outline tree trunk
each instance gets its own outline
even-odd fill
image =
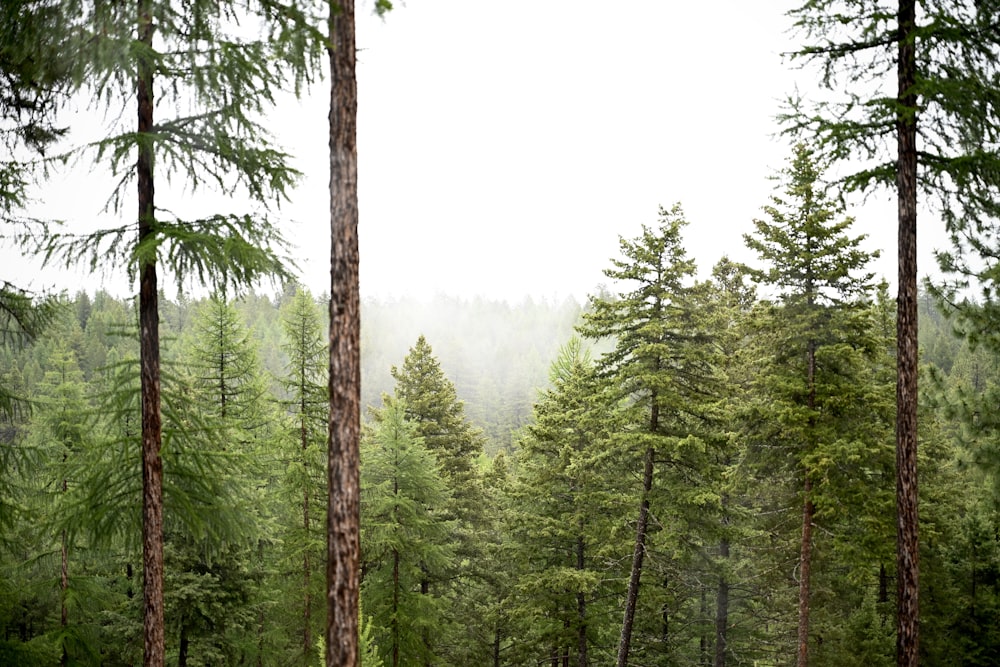
[[[577,667],[588,667],[588,661],[587,622],[586,609],[586,594],[582,591],[577,591],[577,602],[578,630],[577,643]],[[576,546],[576,569],[583,572],[585,565],[585,545],[583,536],[578,536]]]
[[[180,629],[177,667],[187,667],[187,661],[189,650],[189,642],[188,631],[186,623],[182,621]]]
[[[799,600],[798,604],[797,661],[798,667],[805,667],[808,663],[808,645],[810,600],[811,552],[811,538],[814,507],[810,498],[811,490],[811,481],[807,472],[805,476],[802,527],[799,569]]]
[[[68,560],[67,533],[64,529],[61,533],[61,565],[60,588],[61,594],[60,599],[61,605],[60,626],[64,634],[68,626],[68,610],[66,602],[68,591]],[[66,646],[65,636],[61,641],[62,645],[61,660],[60,664],[64,667],[69,663],[68,652]],[[63,492],[67,491],[67,485],[66,480],[63,480]]]
[[[727,579],[727,575],[723,574],[719,579],[718,583],[716,607],[715,636],[714,667],[725,667],[728,623],[729,585]],[[720,559],[729,560],[729,542],[727,538],[723,538],[720,542]],[[727,500],[723,498],[724,505]]]
[[[163,551],[163,470],[161,457],[160,362],[157,279],[155,260],[148,260],[139,266],[140,276],[139,310],[140,346],[143,501],[143,563],[144,577],[143,600],[144,666],[149,667],[162,667],[164,663]],[[155,234],[154,223],[155,215],[152,146],[147,139],[140,143],[137,165],[139,243]],[[139,54],[137,83],[138,129],[140,136],[149,137],[153,128],[153,67],[147,56]],[[152,50],[153,26],[150,0],[138,0],[138,39],[148,50]]]
[[[357,99],[354,1],[350,0],[331,0],[329,22],[331,89],[329,118],[330,145],[331,281],[329,355],[329,397],[330,403],[328,447],[327,590],[326,662],[328,667],[356,667],[359,663],[358,638],[359,540],[360,333],[357,173]]]
[[[303,523],[305,543],[305,548],[303,554],[303,588],[304,592],[303,607],[303,666],[312,664],[311,608],[312,604],[311,593],[311,569],[309,540],[310,528],[310,513],[309,502],[310,488],[307,456],[308,444],[308,433],[306,417],[305,383],[303,379],[300,389],[301,396],[300,411],[300,435],[306,483],[303,492]]]
[[[649,498],[652,486],[654,459],[655,452],[653,448],[647,448],[644,459],[644,470],[642,494],[636,532],[636,537],[632,565],[627,592],[626,603],[616,663],[617,667],[627,667],[629,653],[641,573],[645,552],[650,501]]]
[[[399,614],[399,573],[400,557],[397,549],[393,549],[393,588],[392,605],[393,613],[390,620],[392,640],[392,667],[399,667],[400,662]]]
[[[917,119],[917,97],[913,91],[916,77],[915,22],[915,0],[900,0],[898,8],[898,104],[897,129],[898,151],[897,189],[898,201],[897,393],[896,453],[897,471],[897,665],[917,666],[919,657],[918,628],[918,572],[919,568],[917,458],[917,382],[918,360],[917,337]]]
[[[804,465],[803,474],[804,478],[803,489],[803,512],[800,551],[799,576],[798,624],[797,633],[797,667],[804,667],[808,666],[808,652],[810,597],[812,523],[815,509],[811,497],[811,481],[809,468]],[[807,344],[807,405],[809,409],[808,426],[808,437],[810,441],[810,452],[814,449],[812,441],[815,427],[816,391],[816,341],[810,340]],[[813,293],[814,287],[810,279],[807,287],[808,303],[811,309],[814,304]]]

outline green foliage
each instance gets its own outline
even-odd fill
[[[741,474],[750,476],[750,488],[766,481],[772,488],[752,501],[760,504],[759,538],[786,545],[767,552],[778,572],[798,561],[801,569],[811,565],[810,581],[770,581],[772,589],[787,587],[782,606],[794,600],[791,590],[801,586],[819,612],[808,615],[809,635],[829,641],[830,627],[839,630],[865,598],[856,592],[871,584],[864,579],[891,559],[893,491],[893,325],[884,286],[877,294],[865,266],[873,255],[858,249],[863,237],[848,236],[853,219],[835,220],[842,211],[821,192],[821,174],[808,149],[800,145],[784,174],[786,199],[775,196],[768,208],[769,221],[755,220],[756,234],[746,236],[747,246],[756,251],[764,268],[749,269],[749,274],[767,290],[773,290],[776,301],[757,304],[751,323],[752,378],[743,408],[746,425],[741,435],[749,446]],[[851,564],[852,574],[843,577],[826,569],[825,560]],[[804,511],[820,530],[806,532],[800,520],[798,542],[792,536]],[[809,653],[828,650],[810,640]],[[791,631],[796,621],[789,615],[784,622]],[[850,654],[849,641],[842,650]]]
[[[428,591],[422,581],[437,579],[454,567],[453,546],[450,542],[453,529],[439,511],[448,499],[449,493],[433,453],[426,448],[416,424],[407,419],[405,401],[397,400],[388,404],[376,425],[366,433],[362,445],[362,594],[365,605],[364,613],[373,616],[376,626],[375,634],[380,653],[389,657],[393,664],[415,665],[433,661],[437,650],[430,636],[439,630],[445,609],[439,593]]]

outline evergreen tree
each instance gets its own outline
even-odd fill
[[[43,240],[41,251],[48,257],[58,256],[68,264],[86,262],[92,269],[122,263],[139,279],[138,304],[143,427],[145,639],[147,665],[163,665],[163,479],[158,267],[169,269],[178,280],[242,286],[269,275],[286,273],[276,247],[284,244],[275,227],[262,213],[229,213],[171,219],[167,207],[154,203],[154,163],[162,176],[183,181],[194,191],[207,182],[229,192],[241,187],[251,203],[267,209],[284,198],[296,175],[283,153],[273,147],[260,121],[276,90],[297,84],[314,69],[318,47],[302,37],[302,29],[285,18],[297,4],[268,2],[167,2],[140,0],[137,5],[98,2],[60,6],[68,25],[65,48],[92,98],[113,108],[134,99],[137,128],[110,127],[107,137],[83,148],[80,154],[106,163],[120,183],[108,200],[117,214],[126,200],[123,186],[135,179],[137,191],[135,222],[84,236],[58,235]],[[247,39],[238,25],[248,16],[260,19],[264,30],[256,39]],[[154,119],[154,112],[173,107],[184,115]]]
[[[312,578],[323,558],[323,543],[317,531],[326,524],[319,492],[322,488],[324,461],[321,444],[324,440],[328,405],[326,374],[327,353],[321,333],[319,315],[316,304],[308,291],[300,287],[283,310],[284,350],[289,358],[281,384],[287,394],[286,407],[293,419],[294,450],[290,451],[285,483],[299,509],[299,529],[289,530],[285,542],[291,546],[290,552],[300,554],[302,573],[301,595],[302,605],[301,628],[303,664],[312,664],[314,622],[320,615],[315,613],[316,602],[321,598],[315,586],[321,579]]]
[[[202,634],[208,636],[199,649],[237,658],[264,652],[264,627],[270,592],[264,585],[266,550],[275,541],[270,523],[275,519],[266,495],[276,486],[276,416],[266,394],[268,386],[258,360],[256,348],[232,303],[215,294],[203,303],[194,317],[188,351],[180,356],[188,360],[191,390],[201,420],[212,433],[202,447],[223,462],[225,471],[215,481],[228,489],[230,523],[238,529],[225,535],[187,533],[166,523],[167,564],[174,566],[166,574],[167,615],[171,628],[178,628],[178,662],[183,665]],[[248,639],[256,635],[256,645]]]
[[[708,337],[699,325],[694,298],[697,288],[691,284],[696,265],[686,255],[681,243],[681,230],[686,223],[679,204],[670,210],[660,209],[660,224],[655,228],[643,227],[642,235],[633,241],[620,240],[623,259],[612,259],[613,268],[604,271],[609,278],[621,282],[625,291],[613,298],[592,298],[592,312],[585,313],[581,333],[591,339],[610,338],[615,348],[601,357],[598,364],[601,373],[613,384],[617,400],[625,401],[624,425],[615,437],[632,469],[627,474],[635,475],[641,469],[635,540],[617,656],[618,667],[628,664],[639,593],[639,586],[647,550],[654,471],[658,463],[664,463],[656,477],[668,493],[670,506],[661,509],[688,518],[699,500],[688,494],[697,482],[686,474],[699,468],[696,460],[706,451],[692,432],[691,424],[702,408],[712,372],[707,365]],[[669,651],[665,629],[660,638],[663,651]],[[679,532],[684,531],[682,517],[675,523]],[[659,524],[671,523],[661,514]]]
[[[847,13],[838,0],[809,0],[790,13],[807,42],[793,57],[820,65],[822,85],[837,96],[813,109],[795,100],[785,118],[787,130],[812,141],[826,155],[838,160],[864,160],[861,169],[852,168],[842,182],[848,190],[887,186],[896,192],[898,204],[899,257],[897,312],[897,512],[899,516],[897,544],[897,653],[899,665],[916,665],[919,658],[918,623],[918,576],[919,568],[917,462],[917,215],[919,195],[935,207],[953,236],[957,252],[942,256],[942,268],[964,272],[979,260],[962,263],[967,250],[981,254],[988,264],[994,255],[992,230],[998,213],[996,145],[1000,139],[996,100],[1000,90],[997,80],[1000,37],[995,29],[996,1],[897,0],[894,11],[878,0],[854,2]]]
[[[455,571],[427,577],[420,584],[426,594],[436,587],[435,593],[449,599],[451,629],[466,634],[463,638],[443,633],[425,639],[430,643],[450,645],[448,659],[460,664],[485,660],[492,642],[491,633],[481,631],[484,623],[475,598],[486,573],[479,570],[483,530],[487,531],[483,489],[477,461],[483,450],[482,435],[466,419],[463,402],[458,399],[454,385],[445,375],[425,338],[421,335],[405,357],[402,367],[393,367],[391,372],[396,381],[394,395],[388,402],[403,401],[407,420],[413,423],[428,450],[434,454],[441,468],[441,474],[449,493],[448,501],[439,509],[452,526],[456,552]]]
[[[59,622],[53,633],[61,652],[60,665],[91,659],[96,651],[87,641],[78,618],[74,624],[70,617],[71,601],[80,597],[71,587],[71,581],[79,579],[70,560],[76,560],[75,546],[66,527],[61,525],[64,511],[70,506],[69,495],[77,482],[73,473],[90,437],[87,429],[89,406],[86,400],[87,389],[74,354],[64,344],[55,348],[49,360],[51,366],[38,388],[37,406],[31,428],[33,445],[41,452],[44,463],[40,468],[24,472],[43,484],[41,489],[47,496],[35,517],[49,534],[43,538],[44,545],[57,544],[58,554]]]
[[[610,615],[613,596],[608,586],[609,576],[606,563],[615,559],[611,538],[613,517],[621,510],[602,464],[607,436],[592,362],[576,337],[569,341],[551,366],[551,387],[535,405],[535,420],[519,443],[519,473],[511,494],[515,512],[512,518],[520,568],[512,602],[517,631],[515,637],[526,664],[542,663],[546,658],[559,658],[581,667],[607,661],[612,656],[599,654],[613,639],[604,620]]]
[[[433,454],[425,447],[416,425],[407,420],[405,402],[398,400],[388,404],[374,428],[363,443],[362,513],[363,541],[363,586],[365,609],[374,618],[378,648],[392,666],[433,664],[438,660],[432,647],[426,642],[428,634],[440,628],[443,615],[443,599],[421,587],[428,577],[439,577],[453,567],[450,526],[437,510],[447,502],[448,492]]]
[[[864,440],[851,444],[845,417],[856,418],[845,395],[866,386],[857,374],[861,366],[856,350],[870,350],[871,357],[886,350],[873,342],[868,320],[859,317],[873,293],[872,276],[863,272],[873,255],[858,248],[863,238],[847,236],[852,218],[835,221],[838,212],[822,193],[821,174],[808,149],[800,145],[784,174],[785,196],[772,196],[772,204],[764,207],[770,221],[754,220],[755,234],[745,236],[746,245],[756,252],[766,268],[749,270],[754,280],[774,290],[779,305],[766,310],[759,325],[770,333],[764,346],[775,351],[773,358],[763,360],[756,393],[766,400],[773,415],[766,422],[777,431],[768,434],[768,446],[782,448],[795,463],[801,483],[802,513],[798,581],[797,665],[804,667],[808,662],[810,623],[813,532],[818,494],[813,485],[825,477],[820,471],[826,461],[837,461],[837,446],[864,446]],[[886,415],[875,414],[876,423],[882,423]],[[879,447],[877,437],[867,447]]]
[[[705,575],[709,581],[715,576],[715,607],[713,639],[705,645],[703,654],[711,648],[713,667],[724,667],[730,659],[739,654],[734,649],[746,634],[746,623],[742,623],[739,587],[751,579],[752,568],[742,556],[746,551],[751,522],[751,513],[747,511],[745,497],[737,483],[739,466],[745,443],[740,434],[741,426],[740,414],[748,393],[751,380],[746,352],[749,316],[756,301],[756,291],[751,284],[745,268],[724,257],[713,267],[711,284],[705,310],[709,330],[713,332],[717,352],[715,364],[721,379],[715,396],[711,399],[708,413],[714,456],[709,463],[717,470],[711,476],[718,494],[718,516],[709,516],[718,522],[717,549],[711,572]],[[740,637],[735,636],[734,628],[741,628]],[[705,530],[706,535],[711,536],[713,531]]]

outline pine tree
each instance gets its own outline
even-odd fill
[[[184,3],[138,0],[135,5],[98,2],[60,6],[67,25],[65,49],[93,99],[113,109],[127,100],[135,102],[137,128],[111,127],[107,137],[81,149],[77,154],[105,163],[120,182],[108,201],[117,214],[126,200],[123,187],[135,178],[137,211],[133,223],[79,237],[65,234],[43,238],[40,250],[48,258],[57,257],[68,264],[84,262],[92,269],[125,266],[138,281],[143,432],[145,652],[147,664],[158,667],[164,663],[163,606],[163,480],[158,268],[167,268],[177,281],[243,286],[270,275],[287,275],[278,250],[284,243],[275,226],[261,212],[208,214],[201,217],[170,219],[168,207],[154,203],[154,163],[161,176],[185,182],[193,192],[208,183],[230,193],[238,188],[265,211],[285,197],[296,176],[285,154],[273,147],[260,121],[276,90],[295,86],[315,68],[319,44],[303,38],[302,28],[285,17],[298,7],[295,3],[201,1]],[[260,18],[264,31],[255,39],[246,39],[238,25],[246,17]],[[172,107],[185,115],[172,119],[153,115]]]
[[[87,427],[89,407],[85,397],[87,390],[75,356],[63,343],[55,348],[49,360],[51,367],[38,387],[37,406],[31,428],[33,444],[42,451],[46,464],[28,474],[42,478],[48,496],[37,517],[51,534],[46,542],[58,544],[59,598],[59,625],[54,634],[61,653],[60,664],[65,665],[85,659],[97,651],[85,641],[86,634],[80,631],[79,618],[75,624],[70,619],[71,599],[79,596],[71,588],[71,580],[76,579],[71,562],[76,556],[72,537],[61,521],[63,510],[71,504],[69,497],[76,483],[73,471],[88,444],[89,436]]]

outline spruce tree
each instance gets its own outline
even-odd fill
[[[858,371],[847,358],[854,349],[871,349],[870,333],[864,329],[868,322],[856,316],[873,294],[872,274],[864,272],[873,256],[859,247],[864,237],[847,236],[853,219],[834,220],[840,212],[823,192],[820,171],[807,147],[800,145],[783,174],[785,194],[771,196],[772,203],[764,208],[770,220],[754,220],[755,234],[745,236],[746,245],[757,253],[765,268],[749,269],[754,280],[773,291],[778,304],[763,315],[763,327],[774,334],[765,344],[776,352],[761,368],[757,392],[775,407],[783,406],[774,416],[781,430],[768,436],[772,447],[780,442],[795,462],[801,482],[802,515],[798,579],[797,665],[804,667],[808,662],[810,627],[812,549],[817,497],[813,487],[822,478],[818,470],[842,437],[842,389],[859,379],[850,375]]]
[[[623,291],[613,296],[593,298],[579,331],[590,339],[609,338],[615,346],[598,360],[599,372],[611,382],[618,399],[625,403],[624,428],[614,437],[633,468],[627,473],[641,478],[633,553],[616,663],[620,667],[628,663],[650,528],[650,513],[655,471],[660,464],[658,477],[668,492],[671,508],[689,517],[691,499],[685,491],[692,488],[684,479],[684,472],[703,449],[691,441],[690,421],[700,412],[712,373],[707,363],[708,335],[698,326],[693,279],[696,265],[687,256],[681,242],[681,229],[687,224],[679,204],[670,210],[660,209],[660,223],[654,228],[644,226],[639,238],[620,241],[623,259],[612,259],[613,268],[604,270],[606,275],[620,284]]]

